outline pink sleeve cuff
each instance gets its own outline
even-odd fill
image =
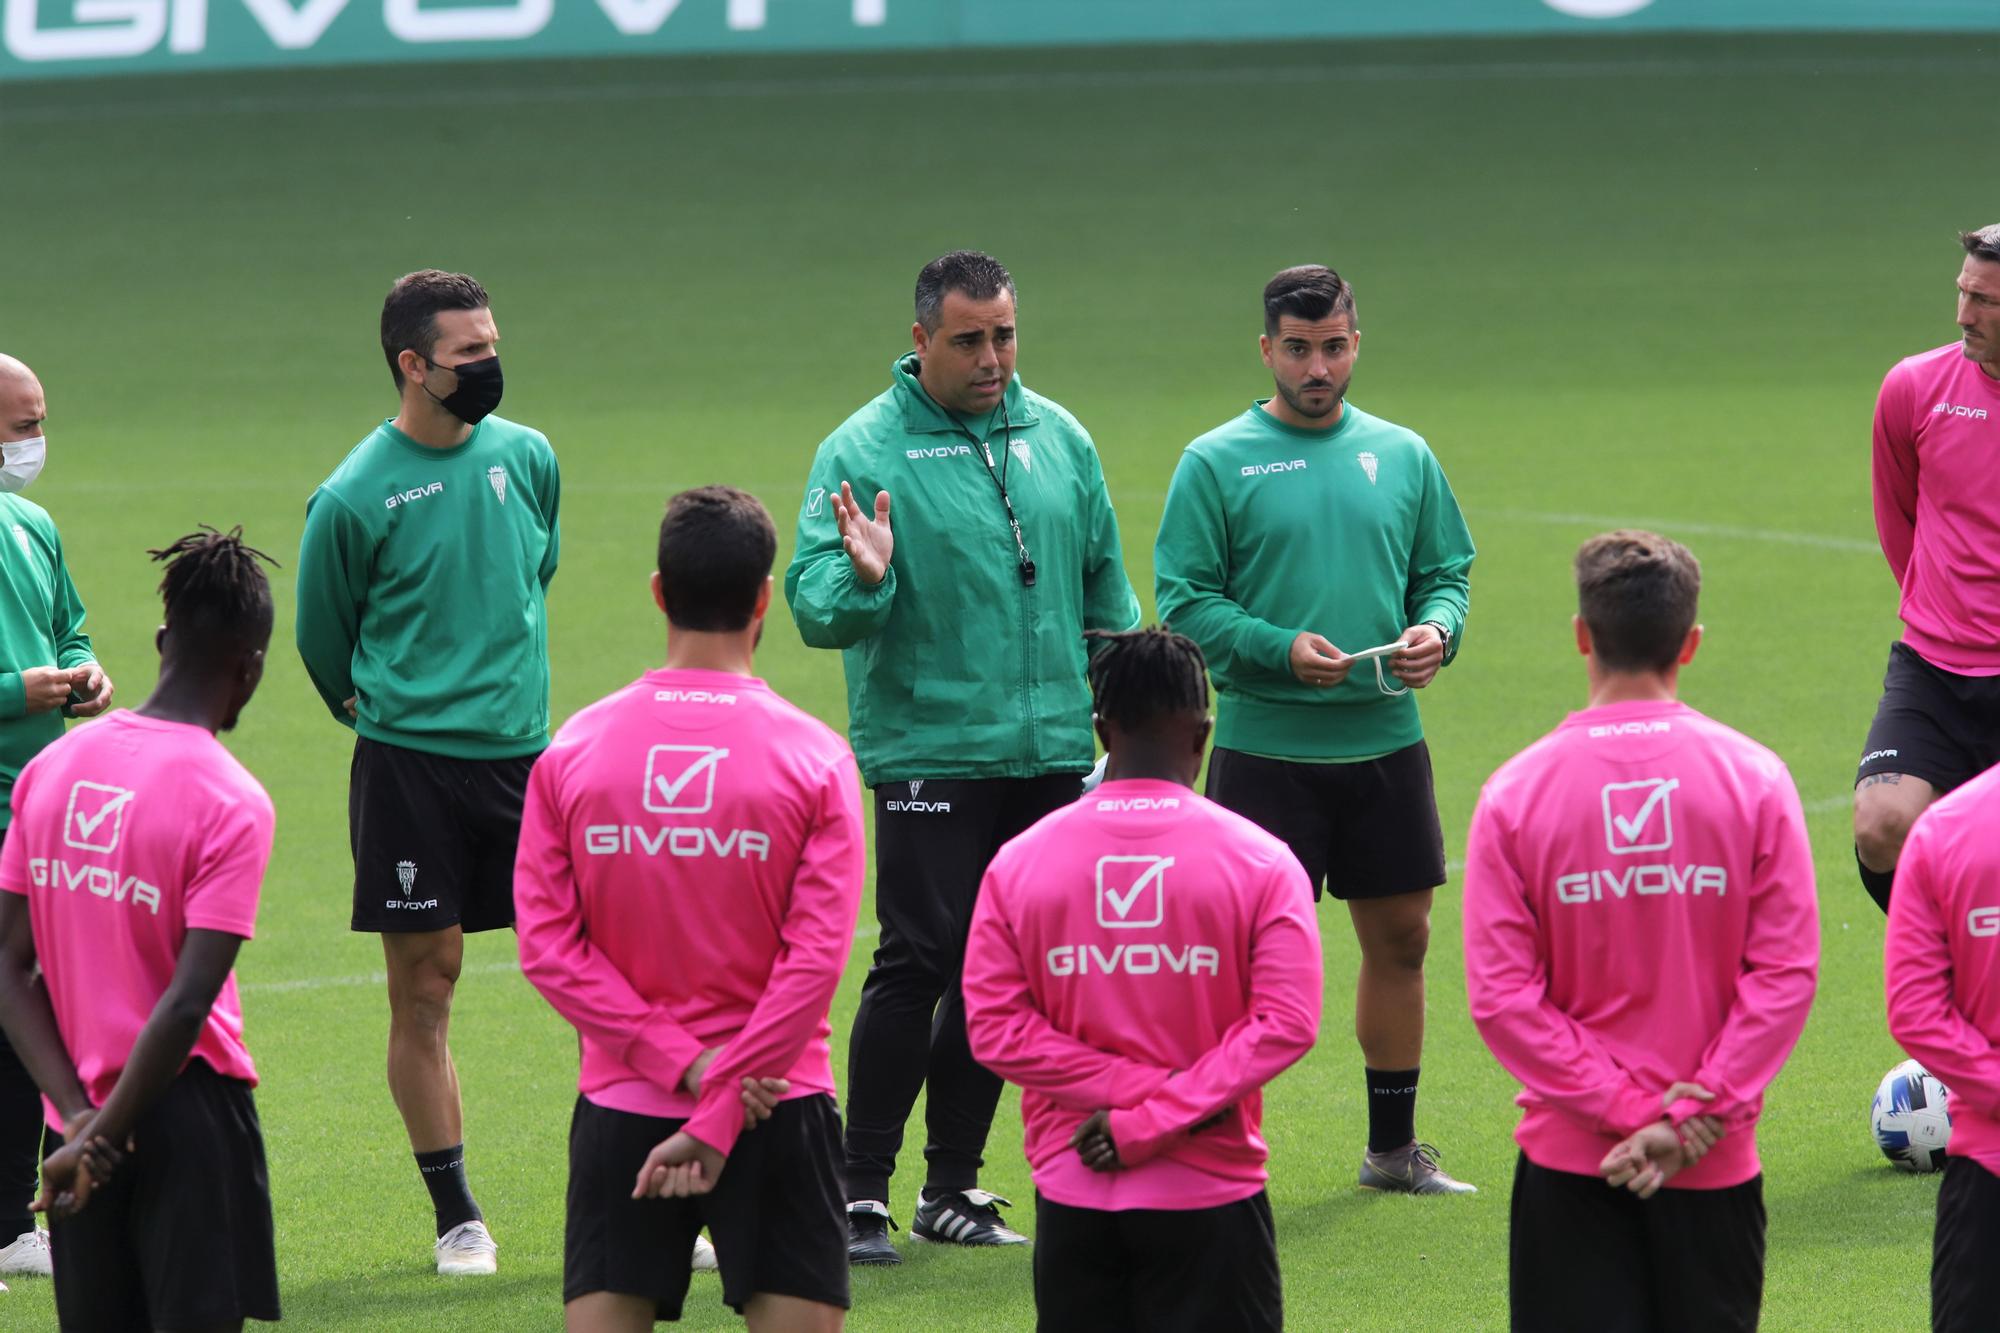
[[[1705,1102],[1690,1098],[1681,1098],[1667,1107],[1666,1116],[1677,1129],[1691,1119],[1701,1116],[1715,1114],[1713,1108],[1717,1103]]]
[[[1645,1092],[1628,1078],[1599,1119],[1602,1128],[1623,1138],[1662,1118],[1663,1110],[1658,1094]]]
[[[733,1149],[743,1127],[743,1110],[739,1098],[711,1097],[705,1092],[695,1114],[685,1122],[683,1131],[726,1157]]]
[[[624,1063],[659,1086],[671,1089],[680,1088],[688,1070],[701,1053],[701,1044],[676,1027],[655,1023],[645,1027],[635,1036],[625,1052]]]
[[[1111,1133],[1121,1164],[1128,1167],[1142,1164],[1157,1155],[1162,1142],[1151,1136],[1155,1133],[1150,1118],[1140,1108],[1112,1110],[1109,1118]]]

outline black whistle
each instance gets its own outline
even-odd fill
[[[1036,582],[1036,566],[1032,560],[1022,560],[1019,567],[1023,586],[1032,588]]]

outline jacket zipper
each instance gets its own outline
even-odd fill
[[[1032,601],[1036,590],[1024,584],[1021,589],[1023,658],[1021,693],[1023,711],[1025,715],[1027,740],[1026,757],[1030,768],[1037,768],[1040,756],[1037,720],[1032,700],[1034,634]]]
[[[1025,722],[1026,745],[1023,757],[1028,768],[1033,769],[1039,765],[1039,730],[1032,700],[1033,664],[1033,612],[1031,604],[1035,589],[1024,582],[1020,588],[1021,638],[1023,644],[1018,695]],[[989,441],[980,437],[968,427],[954,419],[954,423],[971,440],[982,457],[978,460],[996,482],[995,463]],[[1001,440],[1003,456],[1011,444],[1011,432],[1003,431],[1008,437]],[[1013,535],[1012,525],[1007,524],[1005,533],[1010,539]]]

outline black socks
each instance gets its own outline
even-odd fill
[[[436,1215],[437,1233],[440,1237],[455,1227],[466,1222],[483,1220],[483,1216],[470,1192],[464,1165],[464,1148],[462,1144],[450,1148],[414,1155],[432,1200]]]
[[[1368,1152],[1383,1153],[1404,1147],[1414,1140],[1414,1108],[1420,1069],[1388,1071],[1365,1068],[1368,1097]]]
[[[1863,886],[1883,912],[1887,914],[1893,878],[1893,869],[1888,872],[1880,872],[1872,870],[1862,863],[1857,849],[1856,855],[1858,868]]]
[[[27,1207],[37,1194],[43,1132],[43,1107],[39,1089],[4,1038],[0,1036],[0,1248],[4,1248],[35,1224]]]

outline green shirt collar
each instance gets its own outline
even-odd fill
[[[921,358],[913,351],[898,357],[893,366],[894,386],[903,408],[905,429],[912,434],[941,433],[963,435],[973,427],[939,405],[924,388],[917,377]],[[1017,372],[1010,380],[1004,396],[1008,419],[1014,429],[1037,425],[1039,419],[1027,403],[1024,387]]]
[[[395,418],[389,418],[383,422],[381,430],[386,437],[410,452],[427,459],[446,459],[456,457],[470,450],[480,438],[486,419],[474,425],[466,440],[457,445],[446,448],[437,448],[425,445],[412,439],[394,425]]]
[[[1289,437],[1320,442],[1332,441],[1347,429],[1356,416],[1356,410],[1351,403],[1344,403],[1339,422],[1330,429],[1314,430],[1292,426],[1265,410],[1265,404],[1272,400],[1266,398],[1254,400],[1249,414],[1265,427]]]

